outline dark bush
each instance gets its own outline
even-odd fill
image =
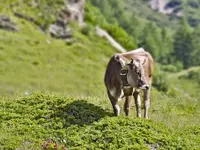
[[[89,25],[85,25],[85,26],[81,28],[81,33],[85,35],[89,35],[89,34],[91,30],[91,29]]]
[[[133,50],[132,49],[136,48],[136,42],[134,38],[128,35],[128,33],[121,28],[121,27],[116,24],[112,25],[110,24],[106,24],[108,25],[103,25],[103,28],[118,42],[125,48],[129,50]]]
[[[154,87],[158,90],[163,92],[167,92],[168,91],[170,86],[168,81],[167,80],[166,73],[162,72],[160,68],[160,66],[156,65],[156,67],[154,71],[153,78],[153,84],[152,82],[153,87]]]
[[[164,73],[160,73],[156,75],[153,77],[153,86],[160,91],[167,92],[169,88],[169,83],[167,81],[166,77]]]
[[[197,82],[198,82],[199,86],[200,84],[200,70],[192,70],[190,71],[186,74],[183,75],[178,78],[181,78],[191,80],[193,80]]]
[[[198,1],[194,0],[192,0],[188,2],[188,5],[191,6],[191,7],[196,9],[199,8],[199,4]]]
[[[161,66],[161,68],[163,71],[170,72],[177,72],[177,67],[173,65],[165,65]]]

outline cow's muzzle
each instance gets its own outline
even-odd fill
[[[145,85],[147,84],[140,86],[140,89],[147,90],[149,89],[149,85]]]

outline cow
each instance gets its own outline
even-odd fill
[[[125,115],[127,116],[129,115],[129,111],[132,104],[132,95],[134,98],[136,107],[136,111],[137,117],[141,117],[141,108],[140,95],[141,91],[143,91],[144,103],[144,118],[148,118],[148,111],[150,103],[150,90],[152,82],[152,78],[153,68],[154,62],[152,57],[149,52],[146,51],[142,48],[138,48],[138,49],[127,52],[116,54],[113,55],[110,60],[107,66],[105,74],[104,81],[107,91],[108,96],[112,105],[114,113],[117,117],[120,113],[120,108],[118,104],[117,105],[118,101],[119,101],[125,97],[124,108]]]

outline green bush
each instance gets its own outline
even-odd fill
[[[165,72],[163,72],[161,68],[164,66],[157,64],[156,63],[153,75],[153,80],[152,85],[158,90],[163,92],[167,92],[169,89],[170,85],[167,79],[167,76]]]
[[[86,23],[91,24],[95,26],[98,25],[107,24],[107,22],[103,15],[101,13],[99,9],[95,7],[88,3],[86,3],[85,8],[85,21]]]
[[[153,81],[152,85],[158,90],[163,92],[167,92],[169,88],[169,82],[167,80],[166,74],[161,72],[157,73],[154,73],[153,77]]]
[[[133,37],[129,36],[127,32],[123,29],[116,23],[117,24],[109,24],[101,13],[99,9],[87,3],[86,2],[85,11],[85,20],[88,24],[92,24],[94,26],[99,26],[104,29],[118,42],[125,48],[129,50],[131,50],[137,48],[136,41]]]
[[[194,80],[194,81],[198,82],[199,86],[200,84],[200,70],[192,70],[187,73],[179,77],[181,80],[181,78],[190,80]]]
[[[103,25],[103,28],[118,42],[125,48],[129,50],[135,49],[137,46],[136,47],[136,42],[134,38],[128,35],[128,33],[121,28],[121,27],[116,24],[112,25],[110,24],[106,24],[108,25]]]
[[[161,68],[163,71],[170,72],[174,72],[172,73],[177,72],[177,70],[176,66],[172,65],[165,65],[161,66]]]
[[[85,35],[89,35],[90,31],[91,31],[91,27],[89,25],[85,25],[85,26],[81,28],[81,33]]]
[[[183,69],[183,63],[179,61],[177,61],[174,65],[176,66],[177,70],[177,72],[180,71],[184,70]]]

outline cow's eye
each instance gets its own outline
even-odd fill
[[[139,77],[141,77],[141,73],[139,72],[137,73]]]

